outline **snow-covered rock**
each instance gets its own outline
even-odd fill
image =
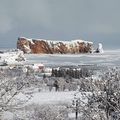
[[[31,39],[23,37],[19,37],[21,38],[18,38],[17,44],[17,48],[23,51],[25,52],[23,53],[39,53],[50,54],[59,53],[63,54],[70,53],[74,54],[77,53],[91,53],[93,43],[91,42],[79,39],[75,40],[67,41],[56,41],[52,40],[36,39]]]
[[[101,42],[100,44],[99,42],[98,47],[95,51],[95,53],[104,53],[103,46]]]
[[[31,53],[31,50],[29,45],[27,46],[28,45],[24,45],[24,50],[25,48],[26,53]]]
[[[102,43],[99,43],[98,45],[98,49],[100,53],[104,53]]]

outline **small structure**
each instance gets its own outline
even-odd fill
[[[35,72],[42,72],[44,70],[45,66],[41,63],[37,64],[33,64],[32,67]]]

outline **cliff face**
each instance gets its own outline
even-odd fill
[[[56,53],[65,54],[69,53],[73,54],[78,53],[87,53],[91,52],[93,43],[91,42],[86,41],[82,40],[78,40],[66,41],[52,41],[48,40],[36,39],[30,39],[22,37],[21,37],[19,38],[18,39],[17,44],[17,48],[21,50],[25,53],[33,53],[37,54],[41,53],[46,54],[52,54]]]

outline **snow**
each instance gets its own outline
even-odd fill
[[[93,64],[102,65],[106,65],[106,66],[110,65],[114,65],[119,66],[120,64],[120,50],[114,50],[116,51],[109,50],[111,51],[105,51],[101,53],[103,54],[92,53],[94,54],[74,54],[76,55],[70,54],[65,55],[57,54],[49,55],[47,54],[41,55],[27,54],[25,55],[28,60],[28,61],[26,64],[34,63],[34,67],[35,69],[39,67],[40,66],[44,67],[48,66],[48,68],[46,68],[46,71],[50,73],[51,69],[49,66],[58,66],[58,70],[59,68],[59,66],[68,65],[89,65],[87,64],[95,65]],[[55,92],[55,90],[52,90],[50,93],[48,90],[44,89],[40,91],[38,90],[41,88],[36,88],[32,87],[34,88],[28,89],[28,88],[18,94],[12,102],[14,103],[12,104],[27,101],[29,101],[25,103],[25,105],[36,104],[41,104],[39,105],[48,104],[67,104],[72,105],[72,100],[74,100],[76,98],[81,98],[79,99],[86,103],[87,102],[87,98],[83,97],[81,93],[76,91],[61,91]],[[20,51],[16,51],[18,52],[8,52],[2,53],[0,54],[1,58],[1,61],[5,60],[6,61],[10,64],[11,63],[15,63],[16,62],[15,59],[20,57],[19,56],[19,55],[23,57],[24,57],[24,54]],[[2,116],[2,120],[13,120],[14,115],[11,112],[5,111]],[[75,114],[74,113],[70,113],[69,116],[70,118],[74,118],[75,116]],[[94,79],[98,79],[98,75],[97,74],[94,76],[91,77]],[[26,68],[23,68],[24,72],[28,72]],[[99,44],[99,48],[102,49],[102,44]],[[76,92],[78,94],[75,96]],[[87,95],[91,93],[86,93]],[[4,92],[3,90],[2,92]]]
[[[61,92],[63,91],[58,92],[52,91],[53,92],[49,92],[45,91],[47,92],[40,92],[32,94],[32,96],[33,96],[27,104],[33,104],[31,103],[40,104],[56,104],[61,103],[72,104],[72,100],[74,99],[74,93],[75,95],[76,91],[71,91]],[[87,97],[86,99],[82,98],[82,96],[80,92],[77,94],[77,98],[78,97],[85,102],[87,101]],[[85,94],[89,94],[91,93],[87,93]]]
[[[77,43],[78,42],[83,43],[81,42],[93,44],[93,42],[83,40],[79,39],[75,39],[77,40],[71,40],[72,43]]]
[[[25,61],[25,57],[23,53],[23,51],[17,50],[15,51],[10,51],[4,52],[0,54],[0,60],[1,64],[5,64],[3,63],[10,64],[24,64],[21,62]]]
[[[20,92],[18,96],[17,96],[15,101],[19,100],[17,101],[23,101],[29,99],[25,96],[27,95],[24,95],[24,94]]]
[[[39,89],[37,88],[33,88],[32,90],[28,89],[24,90],[24,93],[21,93],[21,92],[16,96],[12,102],[14,102],[11,104],[15,104],[13,103],[20,101],[25,101],[29,99],[29,94],[27,97],[27,94],[31,93],[32,98],[26,103],[27,105],[30,104],[41,104],[39,105],[46,104],[55,104],[64,103],[72,105],[72,100],[78,98],[80,98],[80,100],[85,102],[86,104],[87,100],[87,96],[86,98],[83,97],[83,93],[81,93],[77,91],[58,91],[56,92],[55,90],[51,91],[52,92],[46,90],[44,91],[39,92]],[[85,92],[86,95],[90,95],[91,93],[89,92]],[[76,97],[75,95],[76,93]]]
[[[36,40],[41,41],[45,41],[49,43],[51,42],[55,44],[59,42],[67,43],[74,42],[85,42],[93,44],[92,43],[94,42],[86,41],[81,39],[77,39],[69,41],[64,41],[66,40],[62,41],[64,40],[52,40],[40,39],[33,39]],[[34,40],[29,38],[24,37],[20,37],[26,39],[34,44],[32,40]]]
[[[26,39],[31,42],[31,44],[35,45],[34,44],[34,43],[32,39]]]
[[[75,97],[81,98],[79,99],[86,103],[87,101],[87,97],[85,98],[83,98],[81,93],[76,91],[70,91],[64,92],[60,91],[56,92],[55,91],[49,92],[48,91],[44,92],[39,92],[35,89],[31,91],[35,93],[32,94],[33,97],[26,103],[24,104],[27,105],[35,104],[38,105],[43,105],[47,104],[45,105],[52,104],[63,104],[72,105],[72,102],[74,98],[75,100],[74,96],[77,92],[77,96]],[[23,93],[20,92],[15,98],[13,102],[25,101],[28,100],[28,96],[27,98]],[[13,120],[13,116],[14,117],[12,113],[8,112],[4,112],[2,116],[2,120]],[[69,113],[69,117],[71,118],[75,116],[71,113],[70,115]],[[86,95],[90,94],[89,92],[87,93],[86,91]],[[26,89],[25,92],[27,91]]]
[[[65,44],[73,44],[78,42],[83,43],[81,42],[89,43],[93,44],[93,42],[83,40],[79,39],[67,41],[63,41],[59,40],[58,41],[52,40],[45,40],[41,39],[44,41],[48,42],[49,44],[54,43],[52,44],[57,44],[61,42]],[[39,41],[41,40],[40,38]],[[37,40],[38,40],[38,39],[37,38]]]
[[[60,43],[61,43],[65,44],[69,49],[71,45],[72,46],[74,46],[72,47],[77,46],[78,46],[78,42],[81,43],[83,43],[84,41],[85,44],[90,43],[88,44],[93,44],[93,42],[91,42],[79,39],[75,39],[77,40],[65,41],[59,41],[47,40],[43,40],[47,42],[50,47],[52,47],[52,44],[57,45]]]
[[[30,41],[31,44],[34,44],[33,40],[29,38],[24,37],[20,37],[20,38],[27,39],[29,41]]]
[[[76,114],[74,113],[69,113],[68,116],[70,118],[74,120],[75,120]],[[78,117],[82,116],[82,112],[81,114],[79,113],[78,113]]]
[[[114,65],[119,66],[120,64],[120,50],[116,50],[118,51],[106,51],[102,54],[95,54],[97,53],[89,54],[78,54],[72,55],[74,54],[60,55],[61,54],[47,55],[49,54],[39,55],[27,54],[25,55],[28,60],[27,64],[34,63],[35,63],[36,66],[51,66],[51,65],[53,66],[58,65],[56,66],[65,65],[76,65],[85,64],[83,65],[89,64],[108,65]],[[61,103],[72,104],[72,100],[75,99],[75,96],[74,96],[77,92],[76,98],[80,98],[82,100],[86,103],[87,101],[87,99],[83,97],[81,93],[76,91],[61,91],[55,92],[54,90],[50,92],[42,90],[39,93],[39,88],[33,88],[33,89],[26,91],[28,90],[23,90],[27,93],[23,93],[21,91],[15,98],[14,102],[25,101],[29,99],[29,95],[27,98],[26,94],[30,93],[32,96],[32,98],[28,101],[27,105],[32,104],[53,104],[59,104]],[[9,61],[15,62],[14,61],[14,60],[17,56],[17,54],[9,52],[7,53],[0,53],[1,59],[5,58]],[[2,116],[2,120],[12,120],[13,116],[13,114],[9,112],[5,112]],[[68,115],[70,116],[68,117],[74,117],[74,114],[72,113]],[[50,67],[47,68],[46,71],[51,71]],[[93,79],[97,79],[97,76],[93,76],[92,75]],[[27,70],[25,67],[24,71],[26,72]],[[100,48],[102,48],[101,46],[100,44]],[[87,93],[87,95],[89,94],[91,93]],[[9,59],[10,58],[12,59]]]
[[[3,113],[1,119],[2,120],[13,120],[14,118],[14,114],[10,112],[7,111]]]
[[[74,92],[40,92],[42,93],[37,93],[33,95],[33,97],[30,101],[30,103],[45,104],[53,103],[53,104],[57,103],[61,102],[60,103],[64,102],[62,103],[67,102],[65,103],[71,102],[72,99],[74,95]]]

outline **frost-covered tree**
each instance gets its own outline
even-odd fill
[[[17,100],[20,102],[15,103],[17,102],[13,99],[21,92],[22,92],[23,88],[25,88],[28,84],[31,78],[29,75],[29,77],[25,74],[27,73],[22,71],[24,70],[22,68],[18,68],[19,67],[15,68],[3,68],[5,69],[1,68],[0,71],[0,114],[5,111],[8,111],[12,109],[17,107],[23,103],[27,101],[21,101]],[[30,98],[31,97],[27,98],[30,99]]]
[[[17,116],[16,114],[15,118],[16,120],[20,119],[21,120],[68,120],[68,112],[65,105],[57,104],[47,104],[43,105],[35,104],[31,104],[23,108],[21,109],[23,110],[19,110],[16,112],[23,115],[19,115]]]
[[[119,120],[120,118],[120,69],[110,69],[106,72],[101,74],[100,78],[95,79],[97,80],[89,79],[91,82],[91,84],[87,83],[89,84],[86,83],[86,87],[87,85],[89,89],[87,91],[91,92],[91,95],[89,96],[84,92],[84,96],[88,101],[86,104],[83,99],[83,101],[79,101],[81,102],[79,103],[83,102],[84,105],[80,104],[78,105],[78,112],[82,113],[81,114],[81,119],[84,120]],[[80,92],[82,92],[85,90],[80,90]],[[79,100],[80,100],[80,98],[76,99]],[[92,92],[91,90],[92,87]],[[98,80],[98,84],[97,82]]]

